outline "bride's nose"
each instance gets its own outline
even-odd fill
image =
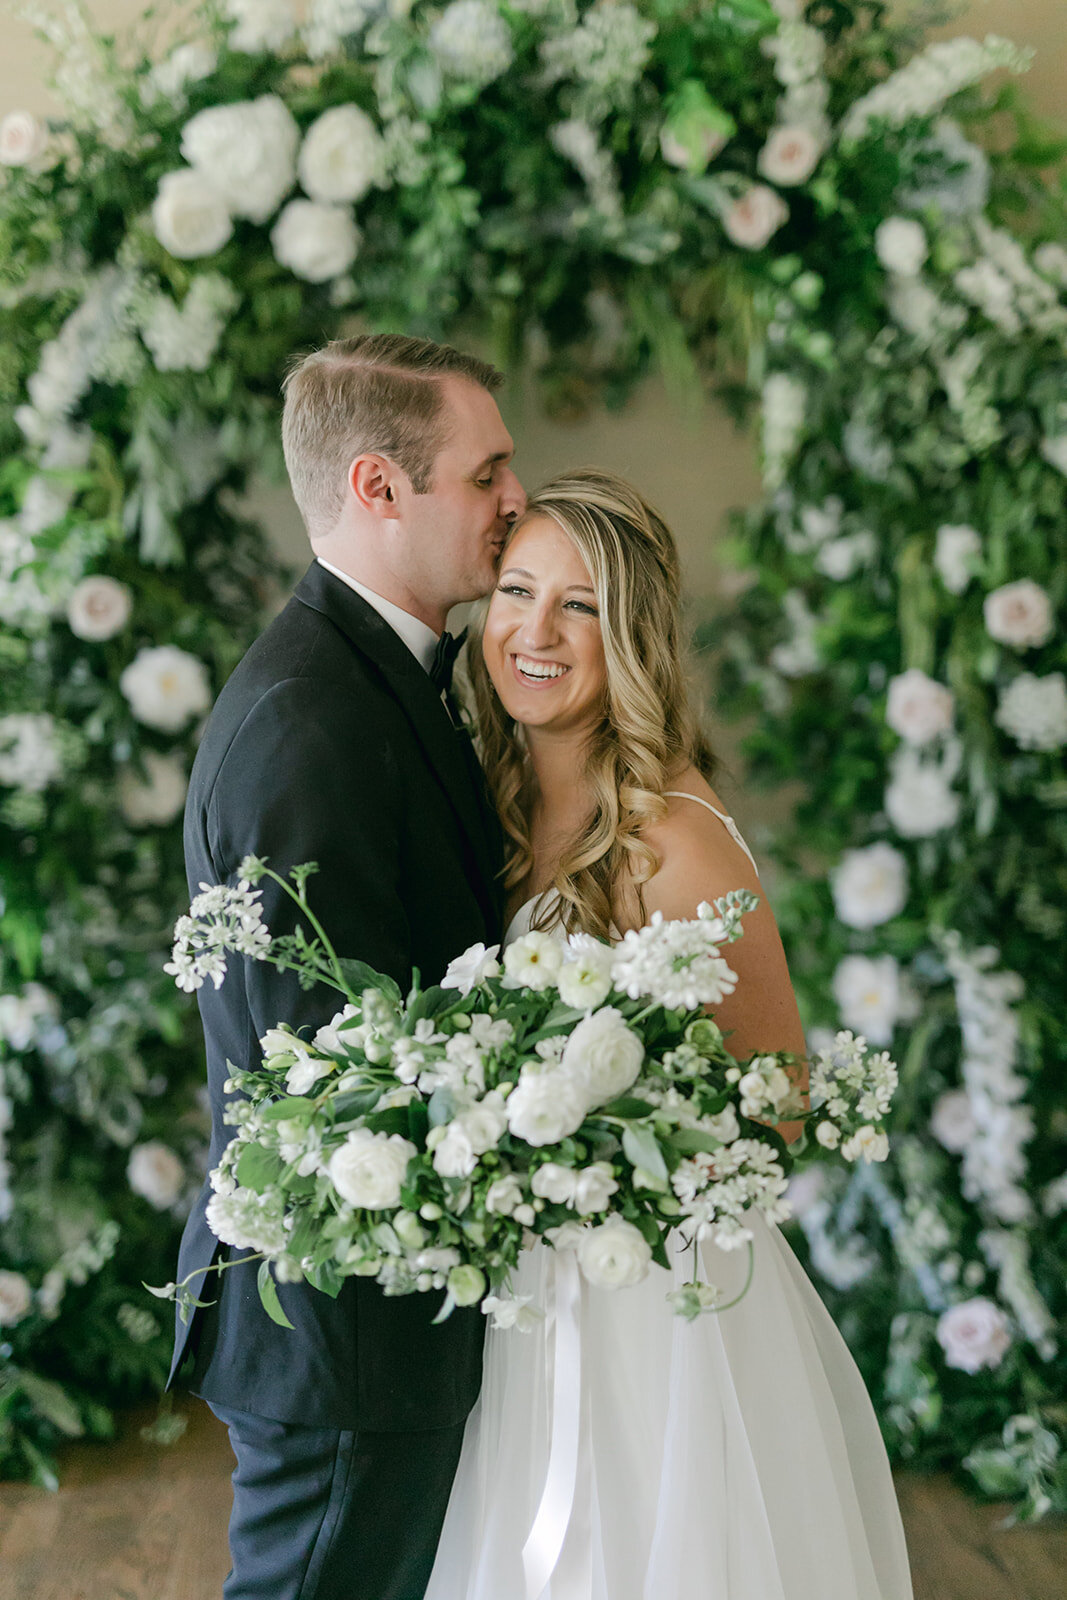
[[[558,620],[558,613],[553,597],[545,596],[537,601],[524,618],[523,626],[520,632],[521,643],[531,652],[550,648],[559,641],[560,634]]]

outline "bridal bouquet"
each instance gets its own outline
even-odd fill
[[[170,972],[184,991],[224,981],[230,952],[296,972],[302,985],[332,984],[346,1003],[310,1040],[280,1023],[261,1038],[262,1063],[232,1072],[227,1119],[236,1131],[212,1176],[208,1223],[220,1240],[260,1258],[259,1294],[273,1319],[288,1326],[274,1283],[304,1280],[334,1296],[348,1275],[374,1277],[388,1295],[443,1289],[442,1319],[457,1305],[481,1304],[500,1326],[521,1323],[530,1313],[507,1293],[511,1270],[534,1235],[557,1249],[574,1248],[585,1279],[605,1289],[636,1283],[665,1256],[668,1233],[734,1250],[752,1244],[744,1214],[752,1208],[774,1223],[791,1215],[784,1191],[797,1162],[837,1151],[847,1161],[885,1159],[889,1146],[882,1126],[898,1079],[894,1063],[846,1031],[810,1063],[809,1109],[793,1079],[800,1058],[779,1052],[736,1061],[709,1011],[737,986],[722,950],[742,935],[741,919],[759,900],[744,889],[700,907],[695,920],[653,920],[612,947],[585,935],[526,934],[504,950],[474,945],[450,965],[440,984],[402,994],[392,979],[337,955],[306,901],[307,864],[283,878],[250,856],[236,886],[205,886],[177,925]],[[297,901],[311,931],[274,939],[263,922],[257,882],[271,877]],[[723,1309],[720,1295],[695,1278],[669,1297],[682,1316]],[[188,1280],[153,1292],[177,1300],[184,1318],[196,1301]],[[788,1148],[774,1124],[800,1120],[807,1126]]]

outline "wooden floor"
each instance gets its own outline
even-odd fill
[[[143,1441],[139,1434],[146,1417],[132,1414],[115,1444],[70,1446],[61,1465],[62,1486],[58,1494],[11,1484],[0,1485],[0,1600],[217,1600],[228,1565],[226,1542],[231,1458],[225,1432],[204,1406],[189,1401],[187,1432],[169,1448]],[[913,1565],[915,1600],[1067,1600],[1067,1522],[1026,1529],[998,1529],[1005,1507],[977,1506],[946,1480],[901,1474],[897,1484]]]

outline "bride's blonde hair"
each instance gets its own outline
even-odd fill
[[[662,519],[634,487],[621,478],[593,469],[582,469],[555,478],[534,493],[508,539],[532,516],[549,516],[571,540],[587,568],[596,594],[606,667],[604,711],[588,743],[584,776],[594,801],[589,819],[564,845],[552,886],[559,892],[558,904],[544,899],[532,922],[536,928],[561,923],[568,932],[582,931],[607,939],[620,893],[635,892],[641,905],[641,886],[657,871],[658,859],[640,836],[641,828],[665,815],[664,791],[683,768],[692,764],[710,781],[718,765],[691,704],[680,642],[680,566],[675,541]],[[530,781],[524,728],[509,716],[495,692],[484,663],[481,645],[486,607],[474,622],[468,658],[485,768],[509,846],[504,877],[507,890],[525,882],[534,864],[529,829]]]

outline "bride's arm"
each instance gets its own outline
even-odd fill
[[[716,1022],[727,1036],[726,1048],[741,1061],[755,1052],[789,1051],[806,1056],[806,1044],[779,931],[760,881],[746,853],[734,842],[719,819],[691,803],[674,802],[666,818],[644,830],[644,837],[661,862],[657,873],[642,887],[646,921],[658,909],[666,919],[692,918],[702,900],[710,902],[734,889],[749,888],[760,897],[759,906],[743,918],[743,938],[723,948],[724,956],[739,978],[735,990],[715,1010]],[[635,926],[642,920],[633,894],[619,927]],[[802,1123],[779,1123],[778,1130],[788,1143],[799,1136]],[[797,1068],[793,1079],[805,1093],[808,1086],[807,1068]]]

